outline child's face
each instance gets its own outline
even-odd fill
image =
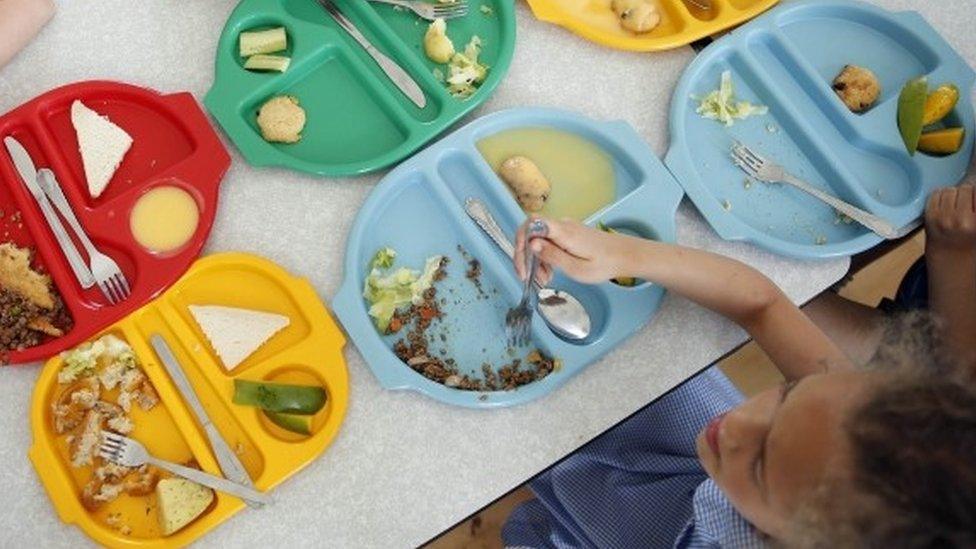
[[[849,451],[843,429],[845,416],[858,401],[875,374],[856,372],[816,374],[760,393],[728,413],[713,420],[697,437],[697,452],[707,472],[723,491],[737,510],[758,529],[780,540],[786,539],[790,519],[800,503],[818,487],[829,469],[832,474],[843,474],[849,467]]]

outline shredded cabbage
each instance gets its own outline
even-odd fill
[[[118,363],[128,368],[132,368],[136,367],[136,360],[134,352],[128,343],[110,333],[97,340],[104,345],[104,349],[99,359],[107,364]]]
[[[392,266],[396,256],[396,252],[392,248],[386,247],[377,251],[371,263],[371,269],[384,269],[389,268]]]
[[[728,126],[732,126],[736,119],[744,119],[754,115],[763,115],[768,113],[768,107],[761,105],[755,105],[747,101],[735,101],[731,71],[726,70],[722,73],[719,89],[712,91],[702,98],[692,97],[700,102],[696,112],[704,118],[717,120]]]
[[[448,65],[449,73],[446,80],[449,92],[456,97],[466,98],[473,94],[486,77],[488,70],[487,66],[479,62],[479,58],[481,50],[481,39],[477,36],[473,36],[462,52],[455,53]]]
[[[95,342],[81,345],[68,353],[64,360],[64,364],[61,370],[58,374],[58,383],[65,384],[73,382],[80,378],[93,375],[96,369],[98,358],[105,349],[104,343],[100,340],[96,340]]]
[[[379,330],[385,334],[395,312],[401,307],[412,304],[419,305],[423,300],[423,293],[433,285],[435,275],[444,257],[437,255],[427,258],[423,273],[402,267],[384,275],[383,269],[392,267],[392,260],[396,252],[387,247],[376,254],[389,258],[389,265],[383,266],[374,265],[365,282],[364,297],[370,305],[369,312]]]

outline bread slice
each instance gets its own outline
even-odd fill
[[[71,109],[71,119],[76,132],[90,194],[94,198],[98,198],[105,190],[134,141],[125,131],[105,117],[87,107],[80,100],[74,100]]]
[[[156,493],[159,525],[164,536],[170,535],[180,530],[202,514],[210,505],[214,498],[213,491],[194,482],[181,478],[167,478],[159,481],[156,487]]]
[[[188,308],[220,359],[224,367],[229,371],[233,370],[277,333],[289,325],[290,321],[288,317],[277,314],[223,306],[207,305],[192,305]]]

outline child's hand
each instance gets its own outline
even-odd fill
[[[621,275],[621,258],[626,256],[626,249],[633,245],[628,241],[636,239],[622,235],[608,233],[588,227],[576,221],[545,219],[548,229],[548,236],[544,238],[535,238],[530,244],[534,252],[538,254],[541,261],[537,276],[539,283],[545,286],[551,280],[554,268],[558,268],[572,278],[583,283],[599,283]],[[531,219],[519,228],[516,236],[514,264],[519,277],[524,280],[527,275],[524,254],[525,228]]]
[[[925,222],[927,246],[927,252],[957,251],[976,252],[976,186],[968,183],[958,187],[950,187],[937,190],[930,195],[925,212]]]

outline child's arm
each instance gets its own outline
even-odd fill
[[[745,264],[719,255],[618,234],[611,234],[586,227],[576,222],[547,220],[550,235],[544,239],[535,239],[532,244],[544,263],[541,278],[547,281],[553,268],[558,268],[574,279],[588,283],[595,283],[618,277],[633,276],[656,283],[736,322],[746,330],[770,357],[787,379],[795,379],[831,368],[851,366],[845,356],[768,278]],[[517,235],[515,264],[520,277],[525,277],[523,252],[524,228]]]
[[[945,321],[947,344],[961,359],[976,367],[976,192],[973,185],[969,184],[954,188],[947,188],[934,192],[929,198],[925,214],[926,225],[926,258],[929,281],[929,299],[931,311]]]
[[[20,51],[53,16],[55,9],[52,0],[0,0],[0,67],[2,67]]]

